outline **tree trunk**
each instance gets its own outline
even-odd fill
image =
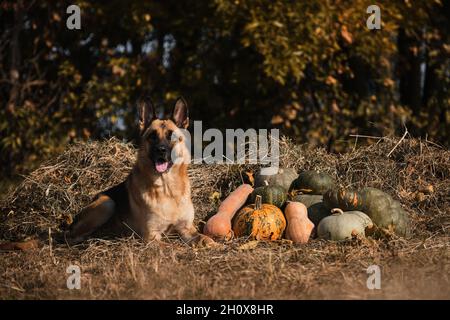
[[[21,58],[19,38],[23,23],[24,11],[23,1],[18,1],[15,8],[15,12],[14,25],[10,45],[11,62],[9,71],[10,81],[12,85],[7,106],[7,110],[10,114],[14,114],[20,90],[20,72],[19,70]]]
[[[404,30],[400,29],[398,42],[398,46],[400,59],[399,63],[400,93],[400,102],[404,105],[408,106],[412,109],[413,114],[417,116],[420,112],[422,103],[421,81],[422,77],[421,72],[422,55],[421,50],[421,42],[414,38],[407,36]]]

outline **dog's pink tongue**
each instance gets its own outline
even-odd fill
[[[157,162],[155,165],[156,169],[159,173],[163,173],[167,170],[168,166],[169,163],[167,162]]]

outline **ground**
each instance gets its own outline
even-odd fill
[[[1,281],[0,296],[5,299],[156,299],[372,299],[450,299],[450,265],[448,245],[434,246],[431,238],[428,242],[407,243],[402,241],[385,243],[374,241],[338,244],[315,241],[307,245],[295,246],[286,243],[268,244],[261,243],[256,249],[239,250],[239,243],[232,243],[217,249],[205,249],[195,250],[175,241],[167,247],[152,244],[144,245],[138,240],[127,240],[112,242],[96,241],[80,248],[52,248],[48,246],[32,252],[15,252],[3,257],[0,266]],[[374,264],[381,267],[381,289],[370,290],[367,286],[367,267]],[[69,290],[66,283],[69,275],[66,270],[69,265],[78,265],[81,269],[81,290]]]
[[[346,155],[331,155],[320,149],[311,150],[293,146],[283,140],[281,147],[281,165],[299,170],[312,168],[328,171],[341,185],[354,187],[371,186],[383,189],[400,202],[412,221],[412,237],[407,239],[394,236],[377,239],[368,238],[342,242],[329,242],[313,238],[307,245],[295,245],[286,240],[273,242],[250,242],[240,239],[224,243],[213,249],[190,248],[178,239],[166,239],[166,246],[155,243],[144,244],[140,239],[96,240],[74,247],[49,243],[35,250],[0,253],[0,299],[277,299],[450,299],[450,213],[449,208],[450,168],[449,151],[418,140],[403,141],[396,147],[398,140],[383,139],[373,146],[356,149]],[[135,150],[130,146],[114,140],[72,146],[61,156],[45,164],[28,176],[16,190],[7,195],[1,205],[0,238],[4,241],[19,239],[49,230],[54,234],[98,191],[123,179],[134,161]],[[244,180],[247,173],[253,170],[254,166],[221,166],[193,166],[189,172],[193,183],[193,198],[197,213],[196,222],[200,228],[207,214],[215,211],[220,200]],[[68,274],[65,270],[71,265],[78,265],[81,271],[81,289],[67,289]],[[381,288],[372,290],[367,287],[368,276],[367,267],[377,265],[381,270]]]

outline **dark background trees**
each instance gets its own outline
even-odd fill
[[[277,127],[298,141],[326,146],[332,151],[343,151],[347,147],[350,134],[378,135],[401,134],[406,126],[412,135],[427,138],[444,145],[449,146],[450,98],[450,65],[449,14],[450,0],[422,1],[376,1],[381,8],[382,30],[367,30],[366,25],[368,2],[362,0],[342,1],[226,0],[204,1],[50,1],[0,1],[0,148],[1,176],[10,178],[31,168],[44,158],[59,151],[69,141],[115,135],[128,139],[135,139],[135,102],[142,94],[151,94],[157,106],[170,105],[178,95],[184,95],[191,104],[192,118],[202,120],[204,127],[237,127],[246,128]],[[72,3],[81,7],[81,30],[67,30],[66,25],[66,9]]]

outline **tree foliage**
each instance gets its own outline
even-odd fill
[[[57,151],[69,141],[113,135],[134,139],[135,103],[139,96],[150,94],[159,107],[170,104],[180,94],[186,96],[192,107],[192,118],[203,120],[204,127],[278,127],[298,141],[324,145],[335,151],[343,151],[350,134],[381,135],[402,133],[405,125],[412,134],[449,145],[450,99],[450,63],[449,18],[450,0],[376,1],[381,8],[382,30],[369,30],[366,26],[368,2],[363,0],[309,1],[260,0],[168,1],[78,1],[81,11],[81,30],[68,30],[66,25],[68,1],[5,1],[0,2],[0,104],[0,140],[2,175],[10,175],[25,170],[44,157]]]

